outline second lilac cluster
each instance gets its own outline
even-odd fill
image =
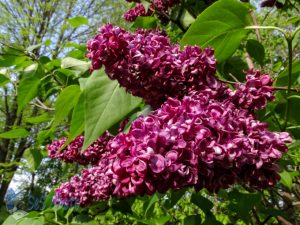
[[[61,148],[64,144],[68,138],[64,138],[57,140],[53,141],[52,143],[47,146],[48,154],[50,158],[54,158],[62,160],[68,163],[76,162],[83,165],[92,164],[96,164],[106,151],[106,146],[108,142],[112,137],[109,133],[110,132],[106,132],[101,136],[90,146],[83,152],[81,152],[84,140],[84,138],[82,135],[77,137],[71,143],[67,145],[65,149],[61,150]]]
[[[267,74],[260,75],[262,74],[258,71],[251,70],[247,72],[246,79],[246,83],[241,83],[236,85],[236,90],[230,93],[233,102],[234,102],[241,107],[248,109],[254,110],[261,109],[265,107],[268,101],[274,100],[273,90],[272,86],[273,82],[270,76]]]
[[[215,90],[219,90],[222,84],[216,80],[215,76],[216,68],[216,60],[213,54],[213,49],[207,48],[202,50],[198,47],[186,47],[181,51],[179,45],[172,45],[167,37],[161,33],[156,31],[147,32],[149,31],[140,30],[134,33],[130,33],[120,28],[110,25],[106,25],[100,29],[100,33],[93,39],[88,42],[88,56],[92,62],[92,69],[97,70],[104,64],[107,75],[112,79],[117,79],[121,85],[134,95],[144,98],[145,102],[155,108],[157,108],[170,97],[181,99],[184,96],[195,90],[199,91],[208,87]]]
[[[180,0],[152,0],[147,10],[145,9],[144,5],[140,3],[142,1],[138,0],[126,0],[129,2],[135,2],[137,3],[135,7],[131,9],[128,10],[123,16],[125,20],[131,22],[135,21],[137,17],[142,16],[150,16],[154,14],[155,12],[158,14],[158,18],[159,18],[163,21],[168,21],[168,17],[170,13],[171,8],[180,3]]]

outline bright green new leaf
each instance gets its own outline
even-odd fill
[[[42,217],[30,218],[26,218],[26,217],[21,219],[17,224],[20,225],[44,225],[44,217],[40,216]]]
[[[87,25],[88,23],[88,19],[82,16],[76,16],[76,17],[69,19],[68,20],[69,23],[75,28],[76,28],[82,25]]]
[[[251,39],[247,41],[246,47],[247,51],[251,57],[257,61],[261,66],[264,64],[265,51],[263,45],[259,42],[253,39]]]
[[[185,34],[181,41],[181,46],[190,45],[198,45],[202,47],[210,46],[214,48],[216,57],[219,62],[223,61],[232,55],[236,50],[239,46],[241,42],[247,35],[249,31],[243,28],[251,24],[251,19],[249,15],[248,10],[242,3],[236,0],[220,0],[213,4],[201,13]]]
[[[41,80],[35,77],[36,76],[30,76],[32,77],[27,77],[21,80],[21,81],[18,87],[18,93],[17,97],[18,109],[19,112],[33,99],[38,95],[38,91]]]
[[[11,139],[19,138],[23,138],[27,136],[29,133],[26,129],[22,128],[17,128],[12,130],[11,130],[0,134],[0,138]]]
[[[84,92],[85,100],[85,139],[83,149],[85,149],[97,139],[102,133],[121,120],[141,103],[141,99],[136,97],[131,96],[130,94],[126,93],[125,89],[119,87],[118,82],[110,80],[106,75],[103,70],[98,70],[93,73],[89,78],[86,83]]]
[[[26,118],[25,120],[27,123],[36,124],[37,124],[49,121],[50,119],[51,121],[51,116],[47,113],[43,113],[45,114],[42,114],[38,116]]]
[[[297,171],[289,172],[285,170],[284,170],[279,174],[281,178],[280,180],[280,184],[281,183],[289,189],[291,190],[292,188],[293,182],[293,178],[299,175],[299,172]]]
[[[42,46],[43,44],[44,43],[40,43],[38,44],[29,46],[27,49],[27,51],[31,52],[36,49]]]
[[[7,218],[2,225],[17,225],[17,224],[26,214],[27,213],[20,211],[18,211],[14,213]]]
[[[194,18],[188,11],[184,9],[181,14],[180,19],[180,23],[185,27],[187,27],[192,24],[195,20]]]
[[[68,69],[74,71],[78,71],[78,75],[82,74],[88,71],[90,67],[90,62],[88,62],[80,60],[70,57],[65,57],[61,62],[61,68],[64,69]]]
[[[23,156],[26,160],[30,169],[33,171],[37,170],[43,158],[43,156],[40,150],[32,149],[26,149],[23,155]]]
[[[59,122],[65,119],[69,114],[76,104],[81,93],[80,89],[78,85],[72,85],[67,87],[60,93],[60,94],[55,104],[55,119],[54,126],[56,126],[58,122]]]

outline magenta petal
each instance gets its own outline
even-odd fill
[[[159,154],[155,154],[150,157],[149,164],[150,169],[155,173],[159,173],[163,171],[165,167],[165,160],[163,156]]]

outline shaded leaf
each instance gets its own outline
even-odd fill
[[[246,47],[247,51],[251,57],[257,61],[261,66],[264,64],[265,51],[263,45],[257,41],[253,39],[251,39],[247,41]]]
[[[145,29],[156,28],[157,26],[157,19],[154,17],[150,16],[146,17],[142,16],[143,17],[139,16],[141,17],[137,17],[132,26],[135,28],[147,28]]]
[[[191,215],[186,217],[185,217],[183,221],[183,225],[197,225],[201,223],[202,219],[201,220],[201,215]]]
[[[211,213],[210,212],[213,207],[213,203],[208,199],[202,196],[200,192],[198,193],[193,193],[191,197],[191,202],[198,206],[203,212],[207,214],[207,213]]]
[[[163,216],[159,218],[157,218],[146,220],[140,220],[141,223],[149,225],[163,225],[167,223],[171,218],[169,215],[165,215],[167,216]]]

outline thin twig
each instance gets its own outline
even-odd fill
[[[235,85],[239,85],[243,83],[240,82],[230,81],[224,80],[220,80],[219,78],[219,81],[223,83]],[[273,87],[272,86],[273,90],[278,91],[283,90],[287,91],[288,89],[288,87]],[[300,88],[290,88],[290,91],[295,92],[296,92],[300,93]]]

